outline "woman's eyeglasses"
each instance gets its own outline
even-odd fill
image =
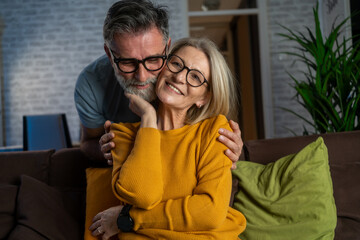
[[[209,83],[201,72],[195,69],[190,69],[189,67],[185,66],[184,60],[178,56],[176,55],[169,55],[166,63],[169,70],[173,73],[178,73],[186,69],[187,71],[186,77],[186,81],[190,86],[195,87],[199,87],[205,83],[205,81],[209,87]]]

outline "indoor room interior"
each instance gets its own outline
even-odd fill
[[[141,166],[136,166],[129,185],[133,189],[125,190],[131,200],[127,202],[118,196],[122,188],[117,175],[133,156],[138,156],[133,148],[138,132],[129,130],[127,144],[128,158],[107,161],[103,154],[100,161],[96,161],[92,150],[100,152],[99,137],[95,136],[90,140],[97,145],[88,151],[80,146],[82,126],[75,104],[74,93],[79,76],[85,68],[100,58],[108,60],[104,50],[103,23],[108,10],[118,0],[26,0],[0,0],[0,240],[35,239],[41,240],[66,239],[95,240],[89,229],[92,210],[102,213],[114,207],[118,234],[123,234],[117,222],[126,217],[130,234],[153,229],[174,234],[216,234],[223,240],[223,231],[217,231],[218,225],[232,223],[241,224],[240,240],[264,239],[309,240],[313,239],[356,240],[360,235],[360,153],[357,149],[360,145],[360,51],[360,13],[360,0],[148,0],[167,9],[169,16],[169,33],[172,43],[186,37],[206,37],[215,42],[236,79],[239,102],[237,121],[242,132],[236,145],[239,151],[229,156],[223,145],[219,146],[219,133],[212,128],[205,134],[194,135],[186,147],[176,149],[176,143],[171,146],[177,154],[165,156],[168,150],[156,128],[151,139],[136,148],[140,152]],[[142,193],[154,188],[154,194],[143,194],[151,206],[140,207],[130,201],[137,201],[133,188]],[[212,141],[202,149],[201,142],[208,137],[208,132],[214,133]],[[178,194],[179,188],[192,187],[184,196]],[[194,224],[204,220],[208,222],[195,229]],[[150,55],[165,62],[166,56]],[[225,179],[220,184],[212,182],[219,178]],[[321,104],[311,105],[309,99]],[[200,218],[192,221],[197,212]],[[227,217],[231,211],[238,214]],[[143,185],[131,184],[143,181]],[[220,204],[224,211],[218,212]],[[209,215],[218,217],[209,220]],[[198,152],[189,154],[194,148]],[[110,61],[108,67],[113,71]]]
[[[226,59],[234,75],[237,79],[239,83],[240,108],[239,115],[239,121],[244,139],[255,139],[264,138],[264,132],[262,106],[260,74],[258,24],[257,15],[251,10],[256,9],[256,1],[252,1],[236,0],[232,1],[208,0],[206,1],[198,0],[188,2],[190,12],[199,12],[189,14],[189,35],[196,37],[205,36],[211,39],[218,45]],[[207,11],[213,11],[213,13],[206,15]]]

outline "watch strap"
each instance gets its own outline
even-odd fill
[[[118,229],[119,229],[123,232],[130,232],[133,230],[134,224],[133,220],[130,215],[129,212],[132,206],[133,205],[125,205],[121,211],[117,219],[117,223]]]
[[[129,212],[132,207],[132,205],[128,204],[126,204],[122,209],[120,213],[120,215],[129,216],[130,216],[129,213]]]

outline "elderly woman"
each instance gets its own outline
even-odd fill
[[[175,43],[167,59],[166,66],[159,76],[156,86],[156,92],[159,101],[156,111],[152,105],[136,95],[128,94],[131,110],[141,117],[141,122],[125,124],[121,123],[112,125],[112,130],[115,134],[116,149],[112,153],[114,161],[112,180],[113,192],[123,205],[121,213],[117,219],[117,225],[119,229],[118,239],[238,239],[238,235],[245,229],[246,222],[243,215],[229,206],[232,180],[230,170],[232,163],[224,153],[226,147],[217,140],[219,128],[231,129],[225,116],[230,116],[232,107],[237,105],[234,81],[224,59],[213,43],[206,39],[197,39],[187,38]],[[92,224],[94,232],[103,233],[102,224]]]

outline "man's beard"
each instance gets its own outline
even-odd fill
[[[141,97],[145,100],[149,102],[154,101],[152,100],[156,99],[155,86],[157,79],[156,77],[150,78],[145,81],[147,82],[140,82],[134,79],[129,79],[127,80],[122,76],[115,71],[115,76],[117,80],[125,92],[137,95]],[[149,86],[145,89],[139,89],[134,86],[135,85],[140,85],[144,86],[149,84]]]

